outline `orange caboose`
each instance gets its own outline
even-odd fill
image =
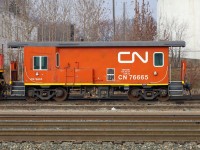
[[[169,63],[169,47],[185,47],[185,41],[158,42],[148,41],[139,42],[74,42],[66,43],[62,42],[28,43],[9,43],[9,47],[24,47],[24,84],[26,88],[26,95],[29,100],[43,99],[44,100],[53,98],[58,101],[63,101],[68,97],[72,89],[80,89],[81,94],[88,97],[109,97],[115,93],[115,91],[127,92],[129,99],[133,101],[136,101],[140,99],[153,99],[157,98],[163,100],[168,99],[169,93],[170,72]]]

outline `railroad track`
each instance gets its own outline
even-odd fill
[[[163,110],[199,110],[200,106],[200,104],[169,104],[155,104],[147,105],[143,104],[129,105],[117,105],[119,104],[113,105],[114,104],[108,105],[104,104],[98,105],[63,105],[65,104],[61,105],[54,104],[50,105],[40,104],[27,104],[23,105],[0,105],[0,110],[42,110],[83,110],[123,110]]]
[[[90,141],[95,142],[112,141],[117,142],[132,141],[139,142],[152,141],[156,142],[171,141],[177,142],[194,141],[199,143],[200,137],[200,112],[133,112],[135,113],[123,112],[79,112],[33,112],[27,111],[29,112],[0,112],[0,141],[34,141],[38,142],[45,141],[71,141],[75,142]]]
[[[173,100],[177,101],[176,100],[180,101],[178,100],[198,100],[200,99],[200,95],[191,95],[193,96],[187,95],[183,95],[185,96],[172,96],[171,95],[170,100],[174,101]],[[128,99],[127,95],[113,95],[115,96],[111,96],[110,98],[102,98],[102,100],[114,100],[112,99],[119,100],[128,100]],[[0,99],[5,100],[23,100],[27,99],[23,96],[9,96],[9,95],[6,97],[0,97]],[[82,96],[72,95],[70,95],[69,98],[69,100],[74,100],[81,99],[83,100],[88,98],[83,98]],[[96,99],[97,100],[100,98],[89,98],[94,100]]]
[[[123,96],[112,98],[114,99],[76,99],[78,98],[73,99],[73,98],[67,101],[62,102],[48,101],[37,101],[34,103],[29,104],[24,98],[16,97],[6,97],[9,99],[1,99],[0,104],[0,110],[3,109],[21,109],[25,110],[30,109],[65,109],[63,110],[70,109],[81,109],[90,110],[107,109],[109,110],[113,108],[116,109],[157,109],[155,110],[161,109],[165,110],[166,109],[170,110],[175,109],[199,109],[200,105],[200,96],[196,95],[191,97],[189,96],[176,97],[176,98],[166,102],[150,101],[144,101],[142,100],[136,103],[128,101],[126,98],[121,99]]]
[[[6,101],[0,101],[0,110],[35,110],[46,109],[61,110],[113,110],[111,109],[118,110],[142,110],[146,109],[159,110],[198,110],[200,107],[200,102],[199,100],[195,101],[196,100],[180,101],[159,102],[157,101],[141,101],[137,103],[131,102],[127,100],[113,100],[109,101],[103,100],[99,101],[91,100],[80,100],[61,102],[60,103],[53,101],[38,101],[34,103],[29,103],[23,100],[10,100]]]

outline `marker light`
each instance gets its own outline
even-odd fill
[[[154,72],[154,76],[157,76],[158,74],[155,70]]]

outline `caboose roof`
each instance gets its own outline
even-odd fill
[[[16,48],[30,46],[36,46],[40,47],[41,46],[58,47],[185,47],[185,41],[115,41],[111,42],[9,42],[8,45],[9,48]]]

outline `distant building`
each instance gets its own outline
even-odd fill
[[[164,32],[163,30],[164,26],[166,26],[170,27],[169,23],[170,24],[176,23],[175,24],[177,25],[175,25],[169,29],[173,35],[172,34],[172,39],[175,40],[179,40],[181,39],[186,41],[186,47],[184,50],[184,57],[187,58],[196,59],[200,59],[200,41],[199,43],[200,35],[200,0],[157,0],[157,12],[158,32]],[[182,34],[184,35],[181,35],[181,29],[183,31]],[[177,28],[175,27],[178,26]]]

